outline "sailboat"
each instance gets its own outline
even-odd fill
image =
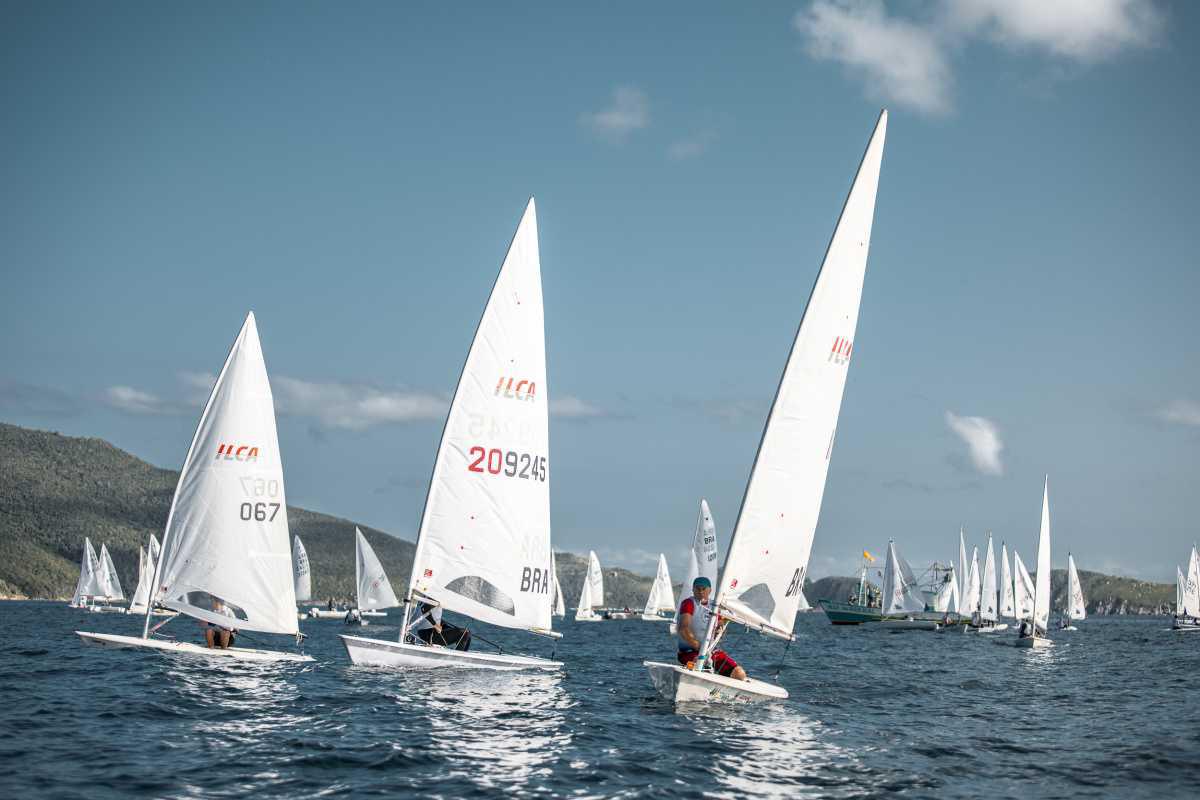
[[[1010,569],[1008,553],[1006,543],[1002,541],[1001,558],[1001,574],[999,619],[1011,619],[1015,617],[1013,576]]]
[[[361,530],[357,526],[355,530],[356,552],[356,588],[357,606],[346,614],[346,624],[368,625],[365,617],[377,617],[386,616],[386,609],[396,607],[400,605],[380,561]]]
[[[906,561],[899,555],[893,539],[889,543],[882,580],[883,618],[874,628],[894,632],[914,630],[937,631],[938,623],[931,619],[919,619],[916,615],[925,611],[925,603],[920,591],[915,575]]]
[[[642,621],[660,621],[673,622],[676,609],[674,594],[665,555],[660,553],[655,581],[652,585],[645,607],[641,616]],[[672,616],[665,616],[668,612]]]
[[[577,605],[575,618],[577,622],[603,620],[602,616],[596,613],[596,609],[603,607],[604,597],[603,577],[600,564],[594,551],[589,551],[588,568],[582,585],[580,598]]]
[[[103,589],[99,578],[100,562],[89,538],[85,538],[79,578],[69,606],[73,608],[87,608],[89,599],[103,594]]]
[[[959,591],[960,604],[957,611],[961,616],[969,618],[971,611],[965,608],[966,600],[969,596],[970,566],[966,556],[965,537],[965,528],[960,525],[960,538],[958,556],[958,572],[960,584]]]
[[[297,604],[311,601],[311,566],[305,549],[299,537],[295,535],[292,546],[292,562],[294,582],[294,590]],[[300,618],[307,616],[300,613]]]
[[[1072,622],[1086,619],[1086,608],[1079,578],[1073,556],[1070,552],[1068,558],[1068,578],[1067,607],[1065,615],[1060,619],[1060,630],[1069,631],[1077,631],[1078,629]]]
[[[1179,601],[1172,629],[1181,632],[1190,632],[1200,630],[1200,560],[1197,553],[1197,549],[1194,544],[1190,556],[1188,570],[1185,576],[1181,574],[1180,579]]]
[[[112,605],[113,602],[125,599],[122,587],[116,569],[106,545],[102,544],[98,560],[97,580],[99,585],[99,595],[93,598],[93,604],[87,607],[89,611],[107,613],[125,613],[126,609],[120,606]],[[96,600],[104,601],[96,604]]]
[[[160,556],[160,546],[155,536],[150,534],[148,548],[139,548],[139,560],[138,583],[127,610],[131,614],[144,614],[147,610],[156,565]],[[154,616],[175,616],[177,612],[167,610],[158,605],[152,612]]]
[[[785,366],[752,467],[712,607],[707,634],[692,669],[673,663],[645,661],[652,682],[659,692],[673,701],[750,701],[787,698],[785,688],[755,678],[742,681],[713,673],[709,659],[729,621],[790,642],[820,509],[858,317],[887,122],[886,109],[880,115],[828,247]]]
[[[1013,554],[1014,566],[1014,616],[1017,621],[1032,621],[1034,603],[1035,585],[1018,553],[1014,550]]]
[[[428,644],[410,635],[411,611],[424,605],[463,614],[479,621],[557,638],[551,627],[551,552],[547,392],[543,306],[535,204],[530,198],[484,309],[447,416],[420,524],[399,641],[393,642],[344,635],[340,636],[352,663],[414,668],[479,667],[510,670],[561,668],[561,661],[503,653],[477,653]]]
[[[978,616],[969,629],[979,633],[994,633],[1009,629],[1007,623],[998,623],[997,590],[994,551],[992,538],[989,532],[979,602],[977,612]]]
[[[560,582],[559,583],[555,557],[552,551],[551,558],[551,576],[554,586],[554,598],[552,610],[552,615],[561,618],[565,616],[566,610]]]
[[[203,622],[236,630],[299,635],[290,553],[286,501],[272,396],[253,312],[248,314],[213,387],[186,456],[169,512],[141,637],[77,631],[85,643],[118,648],[147,648],[183,654],[257,661],[312,661],[310,655],[238,647],[210,648],[182,641],[151,638],[150,609],[157,603]]]
[[[1050,524],[1048,500],[1048,478],[1047,476],[1044,491],[1038,549],[1036,580],[1034,595],[1032,624],[1029,630],[1019,633],[1015,643],[1017,647],[1034,648],[1052,647],[1053,642],[1046,636],[1049,618],[1050,596]]]

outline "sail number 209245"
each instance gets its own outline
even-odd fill
[[[545,482],[547,478],[547,461],[546,457],[511,451],[505,451],[495,448],[490,449],[479,446],[470,447],[468,470],[474,472],[508,476]]]

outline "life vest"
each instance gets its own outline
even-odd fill
[[[676,615],[677,623],[682,620],[682,614],[691,614],[691,630],[697,642],[703,644],[711,616],[711,612],[708,606],[702,604],[694,596],[685,598],[680,604]],[[682,627],[677,627],[677,633],[678,649],[683,650],[689,650],[693,649],[692,645],[682,636]]]

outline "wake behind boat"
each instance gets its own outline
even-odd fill
[[[253,313],[248,314],[209,396],[180,474],[163,537],[163,551],[155,570],[148,606],[159,604],[204,623],[209,647],[152,638],[148,608],[141,637],[76,631],[85,643],[105,647],[130,648],[253,661],[311,661],[307,655],[231,647],[237,630],[299,635],[289,543],[286,502],[272,397]]]
[[[786,689],[760,680],[734,680],[717,673],[725,661],[717,647],[730,621],[790,642],[823,495],[858,317],[887,122],[887,110],[881,113],[837,223],[792,346],[769,413],[734,528],[708,626],[696,658],[680,649],[676,663],[644,661],[654,688],[670,701],[748,702],[787,698]]]
[[[395,642],[341,635],[348,656],[353,664],[406,668],[478,667],[509,670],[561,668],[561,662],[528,656],[469,652],[470,633],[451,626],[440,618],[445,609],[491,624],[558,637],[551,629],[552,564],[548,453],[548,423],[544,320],[535,204],[531,197],[501,267],[472,342],[443,430],[421,521],[399,640]]]

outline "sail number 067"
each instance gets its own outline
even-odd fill
[[[504,451],[495,448],[489,449],[475,445],[469,449],[471,460],[467,467],[469,471],[478,473],[503,474],[509,477],[517,477],[545,482],[547,478],[547,458],[513,451]]]
[[[262,502],[253,503],[245,502],[240,505],[239,514],[240,518],[244,521],[256,521],[260,522],[269,521],[273,522],[281,507],[281,503],[273,502],[266,503]]]

